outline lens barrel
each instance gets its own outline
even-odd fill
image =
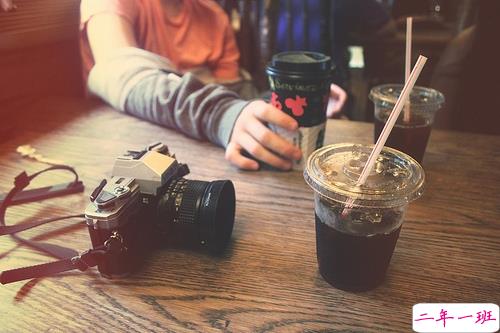
[[[209,182],[179,178],[171,183],[158,205],[160,225],[167,222],[168,239],[184,240],[187,244],[179,244],[189,246],[192,242],[212,253],[219,253],[224,250],[231,236],[234,223],[235,207],[235,190],[232,182],[228,180],[221,180]]]

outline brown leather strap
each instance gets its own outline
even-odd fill
[[[97,266],[98,256],[104,254],[104,250],[89,250],[81,255],[52,262],[9,270],[0,273],[0,284],[6,284],[23,280],[42,277],[52,275],[63,272],[76,269],[83,271],[90,267]]]
[[[31,202],[38,201],[50,198],[57,197],[68,194],[83,192],[84,188],[82,181],[75,180],[77,181],[39,188],[29,190],[25,190],[15,195],[11,200],[10,205],[18,205]],[[0,205],[6,197],[0,194]]]
[[[11,226],[7,226],[5,222],[5,213],[8,207],[14,204],[19,204],[42,200],[50,197],[83,191],[83,184],[79,181],[77,172],[71,167],[64,165],[55,165],[35,173],[29,176],[24,172],[20,173],[14,180],[14,186],[0,202],[0,236],[8,234],[19,242],[59,259],[79,254],[74,250],[60,246],[29,240],[16,235],[16,233],[33,228],[40,225],[68,218],[83,217],[85,215],[74,215],[49,219]],[[30,195],[26,195],[27,191],[23,191],[35,177],[48,171],[54,170],[63,170],[71,172],[75,175],[75,180],[69,185],[62,186],[58,185],[50,187],[50,189],[57,188],[54,190],[47,190],[48,188],[37,189],[29,191]],[[21,198],[22,202],[18,199],[16,202],[16,198]]]
[[[75,250],[57,245],[37,242],[19,237],[15,234],[44,224],[71,218],[83,218],[84,214],[72,215],[35,221],[12,226],[5,225],[5,213],[7,208],[12,205],[42,200],[46,198],[83,191],[83,184],[78,180],[78,176],[75,170],[69,166],[59,165],[53,166],[29,176],[24,171],[16,177],[14,182],[14,186],[4,198],[0,202],[0,235],[10,235],[20,242],[47,254],[63,260],[33,266],[20,268],[2,272],[0,275],[0,283],[4,284],[26,279],[40,277],[75,269],[84,270],[97,264],[98,259],[108,251],[109,245],[94,249],[88,250],[80,255]],[[27,191],[23,191],[29,184],[32,179],[45,172],[52,170],[66,170],[72,172],[75,176],[75,181],[63,186],[59,185]]]
[[[24,223],[10,226],[4,225],[0,225],[0,236],[13,234],[17,233],[37,227],[41,225],[47,224],[53,222],[73,218],[84,218],[85,214],[79,214],[75,215],[71,215],[60,217],[52,218]]]

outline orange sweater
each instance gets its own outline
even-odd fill
[[[176,17],[168,19],[165,14],[160,0],[81,0],[81,49],[85,82],[91,69],[95,64],[86,34],[86,24],[92,16],[101,13],[114,13],[125,18],[132,23],[137,43],[139,47],[167,58],[175,65],[181,73],[195,68],[204,67],[208,68],[216,79],[234,80],[238,78],[238,65],[239,53],[231,26],[225,12],[212,0],[184,0],[182,10]]]

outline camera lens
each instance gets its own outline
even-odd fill
[[[158,204],[160,223],[166,231],[168,239],[181,246],[192,246],[205,248],[212,253],[219,253],[225,248],[230,238],[234,224],[235,204],[235,193],[233,183],[228,180],[221,180],[209,182],[179,178],[172,182]]]

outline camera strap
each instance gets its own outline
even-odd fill
[[[34,241],[20,237],[16,233],[30,229],[49,223],[61,220],[76,218],[84,218],[83,214],[74,215],[52,218],[9,226],[5,224],[5,214],[8,207],[59,196],[72,193],[82,192],[84,187],[82,182],[78,180],[78,175],[73,168],[65,165],[55,165],[48,168],[28,176],[24,171],[16,177],[14,182],[14,186],[0,202],[0,236],[5,235],[9,235],[18,241],[48,255],[61,259],[57,261],[5,271],[0,274],[0,283],[4,284],[27,279],[41,277],[75,269],[83,271],[90,267],[96,266],[100,257],[110,252],[121,248],[119,242],[121,243],[121,239],[111,237],[103,246],[85,251],[81,254],[74,250],[62,246]],[[71,172],[75,175],[75,179],[72,183],[63,184],[24,191],[24,190],[34,178],[43,173],[52,170],[66,170]]]

